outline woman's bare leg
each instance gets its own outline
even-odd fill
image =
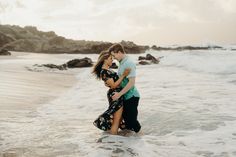
[[[110,133],[114,135],[118,135],[117,134],[119,127],[121,118],[122,116],[123,108],[122,106],[119,110],[114,113],[114,114],[113,122],[111,128]]]

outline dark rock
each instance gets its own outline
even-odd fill
[[[141,65],[149,65],[152,64],[148,61],[145,61],[143,60],[138,63]]]
[[[11,53],[7,50],[5,49],[1,49],[0,51],[0,55],[11,55]]]
[[[49,64],[44,64],[40,65],[36,64],[33,66],[42,67],[53,68],[61,70],[67,70],[67,68],[75,68],[90,67],[93,65],[92,62],[92,60],[90,58],[86,57],[85,58],[79,59],[75,59],[71,60],[66,63],[61,65]]]
[[[146,60],[150,60],[157,59],[155,57],[150,54],[146,54]]]
[[[66,70],[66,66],[63,65],[65,64],[61,65],[49,64],[44,64],[41,66],[44,66],[50,68],[55,68],[61,70]]]
[[[114,61],[110,67],[110,68],[114,69],[118,69],[118,67]]]
[[[157,64],[159,63],[159,60],[155,58],[155,57],[150,54],[147,54],[146,56],[146,60],[151,60],[152,63]]]
[[[146,57],[140,56],[139,56],[138,60],[146,60]]]
[[[146,57],[140,56],[139,56],[138,60],[142,60],[138,63],[144,65],[145,65],[153,63],[154,64],[158,64],[160,62],[160,58],[162,57],[156,58],[150,54],[147,54]]]
[[[75,59],[71,60],[66,63],[68,68],[76,68],[85,67],[89,67],[93,66],[92,61],[90,58],[84,57],[86,58],[79,59]]]

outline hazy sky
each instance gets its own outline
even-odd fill
[[[23,26],[30,25],[37,26],[39,30],[46,31],[54,31],[59,35],[69,38],[91,40],[118,42],[122,40],[129,40],[139,44],[151,45],[194,44],[210,43],[221,44],[236,44],[236,0],[0,0],[0,20],[1,24],[13,24]]]

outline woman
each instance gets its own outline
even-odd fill
[[[96,119],[93,124],[100,129],[105,131],[109,130],[111,134],[112,134],[116,135],[120,126],[122,125],[121,129],[125,127],[124,123],[123,121],[121,125],[121,120],[123,109],[123,97],[122,97],[115,101],[112,100],[112,96],[114,92],[118,92],[122,89],[119,86],[123,79],[129,74],[130,70],[131,69],[126,69],[122,76],[119,79],[119,76],[113,71],[109,69],[112,64],[113,59],[112,58],[111,54],[107,51],[102,51],[99,56],[98,59],[97,63],[96,63],[92,72],[94,74],[95,74],[96,78],[100,80],[102,79],[109,88],[108,92],[107,93],[107,97],[109,102],[109,106],[107,110]]]

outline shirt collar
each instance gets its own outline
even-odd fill
[[[123,64],[128,58],[128,56],[126,56],[118,63]]]

